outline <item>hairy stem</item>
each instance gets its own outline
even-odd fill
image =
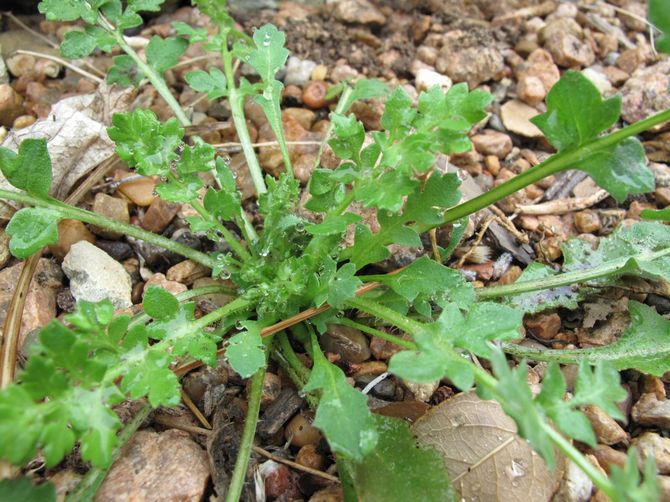
[[[346,302],[348,306],[355,308],[379,318],[409,333],[414,333],[423,329],[423,324],[413,320],[377,302],[361,297],[357,297]]]
[[[359,323],[348,318],[344,317],[337,320],[336,324],[352,327],[366,333],[410,350],[417,350],[417,346],[413,342],[409,341],[372,327],[365,324]]]
[[[333,113],[336,114],[343,114],[351,104],[349,99],[354,89],[350,86],[345,86],[337,105]],[[332,121],[331,121],[326,131],[326,133],[318,151],[314,165],[314,169],[318,168],[320,164],[320,160],[323,154],[326,145],[331,135],[334,128]]]
[[[245,480],[257,424],[261,401],[264,378],[266,371],[265,365],[254,374],[251,380],[251,387],[248,399],[248,409],[241,440],[229,488],[225,498],[226,502],[237,502],[240,498]]]
[[[210,214],[200,202],[196,200],[194,200],[189,202],[189,203],[198,214],[208,221],[214,222],[217,231],[220,232],[223,237],[235,254],[245,261],[251,259],[251,255],[244,247],[237,237],[229,230],[225,226],[219,222],[217,218]]]
[[[75,219],[142,240],[176,253],[203,265],[209,268],[214,268],[215,260],[208,255],[165,237],[147,231],[138,226],[123,223],[83,209],[68,205],[56,199],[43,199],[32,196],[24,192],[18,192],[0,189],[0,199],[9,200],[36,207],[48,208],[57,212],[64,218]]]
[[[249,134],[246,123],[243,106],[244,95],[235,87],[234,74],[232,64],[232,55],[225,43],[222,53],[225,74],[228,88],[228,97],[232,116],[236,131],[239,138],[257,195],[260,195],[267,192],[267,188],[264,181],[262,170],[258,162]]]

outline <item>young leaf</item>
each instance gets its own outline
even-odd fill
[[[26,476],[13,479],[4,479],[0,481],[0,500],[10,501],[33,502],[56,502],[56,491],[54,485],[48,482],[35,486]]]
[[[18,258],[26,258],[45,246],[58,242],[58,224],[61,214],[52,210],[43,208],[23,208],[14,214],[6,228],[6,232],[11,238],[9,245],[10,250],[13,255]]]
[[[659,210],[644,209],[640,214],[643,219],[651,220],[670,221],[670,208],[667,208]]]
[[[612,466],[610,474],[610,479],[613,485],[615,493],[622,495],[622,499],[627,502],[648,501],[652,501],[659,500],[661,495],[657,478],[656,466],[653,457],[647,457],[644,466],[644,479],[640,481],[640,474],[638,464],[638,457],[634,448],[630,448],[623,469],[618,466]]]
[[[152,407],[165,406],[176,406],[180,400],[180,384],[174,372],[170,370],[169,365],[171,359],[168,354],[162,351],[149,349],[142,358],[141,363],[131,366],[121,382],[121,390],[132,398],[137,399],[143,396],[147,396]]]
[[[273,81],[277,72],[282,69],[289,55],[289,51],[284,47],[285,41],[285,34],[269,23],[254,31],[253,38],[256,48],[250,51],[244,61],[254,68],[263,81],[267,83]]]
[[[122,87],[128,87],[132,86],[137,87],[144,78],[144,74],[138,67],[134,60],[130,56],[124,55],[120,55],[113,58],[114,64],[108,71],[107,76],[107,84],[116,84]]]
[[[648,5],[648,18],[651,23],[663,33],[660,38],[656,39],[655,44],[656,49],[662,52],[670,53],[670,14],[668,7],[667,0],[649,0]]]
[[[75,21],[80,18],[90,24],[94,24],[97,20],[98,14],[97,9],[103,2],[100,0],[87,1],[83,0],[43,0],[38,4],[38,9],[41,14],[45,14],[48,20],[69,21]]]
[[[344,116],[332,113],[331,117],[335,138],[328,142],[337,156],[345,160],[357,160],[365,138],[365,131],[362,123],[356,119],[355,115]]]
[[[207,93],[208,97],[210,101],[227,95],[227,83],[224,73],[216,67],[212,67],[209,71],[209,73],[201,70],[190,72],[185,75],[185,79],[191,88],[199,92]]]
[[[150,286],[144,294],[143,303],[145,313],[154,319],[164,319],[172,317],[179,308],[179,303],[174,296],[164,289],[156,286]]]
[[[353,467],[353,476],[357,494],[360,500],[371,502],[404,502],[414,499],[419,493],[422,500],[431,501],[451,501],[456,502],[459,498],[449,482],[442,458],[434,449],[418,448],[407,423],[398,419],[375,416],[375,421],[379,435],[379,440],[376,448]]]
[[[621,103],[620,96],[603,100],[597,88],[580,72],[568,71],[552,88],[547,97],[547,111],[531,119],[542,131],[559,152],[568,151],[588,144],[617,121],[620,113]],[[644,149],[636,138],[628,138],[618,143],[602,148],[576,161],[575,167],[586,172],[601,186],[621,203],[629,194],[649,192],[654,188],[654,175],[645,165]]]
[[[373,417],[367,406],[367,401],[366,397],[350,385],[341,369],[329,362],[322,353],[315,336],[312,335],[311,343],[314,365],[307,383],[303,388],[303,393],[321,389],[321,397],[314,421],[314,425],[323,431],[332,450],[356,461],[360,461],[376,447],[378,435]]]
[[[157,73],[161,74],[176,65],[182,55],[188,47],[188,41],[182,38],[162,38],[158,36],[153,36],[146,48],[146,54],[147,62]]]
[[[243,378],[248,378],[266,364],[266,357],[263,343],[260,333],[262,327],[260,323],[253,321],[245,321],[240,324],[245,328],[245,331],[237,334],[230,338],[226,351],[226,356],[232,368]]]
[[[354,297],[357,289],[363,283],[355,276],[356,268],[353,264],[349,263],[339,268],[329,283],[328,298],[328,303],[333,307],[339,309],[344,307],[347,300]]]
[[[15,187],[40,198],[48,197],[52,179],[52,169],[51,160],[47,148],[46,139],[26,139],[21,142],[17,153],[0,146],[0,169],[9,182]]]
[[[97,46],[97,39],[85,31],[75,30],[70,30],[65,35],[63,42],[61,43],[60,50],[62,56],[69,59],[79,59],[87,56],[93,52]]]

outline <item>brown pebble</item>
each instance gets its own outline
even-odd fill
[[[312,109],[319,109],[325,107],[328,103],[326,96],[328,89],[327,85],[324,81],[317,80],[311,81],[304,88],[302,96],[302,100],[305,105]]]
[[[180,205],[167,202],[158,197],[156,197],[150,205],[141,221],[141,226],[146,230],[156,233],[161,233],[167,227],[179,210]]]
[[[317,450],[316,445],[309,444],[300,448],[295,459],[296,463],[313,469],[320,470],[322,469],[325,463],[325,456]]]
[[[305,416],[301,414],[298,414],[289,421],[285,429],[285,436],[286,440],[291,442],[292,445],[300,447],[310,444],[318,444],[322,437],[321,433],[317,428],[313,426],[310,420]]]
[[[539,314],[535,316],[527,318],[524,322],[524,325],[531,334],[536,337],[543,340],[550,340],[556,337],[561,327],[561,318],[556,312],[551,314]]]
[[[16,130],[24,128],[30,126],[36,122],[36,118],[31,115],[21,115],[15,119],[13,123],[12,128]]]
[[[121,184],[117,190],[135,204],[142,207],[149,206],[155,198],[154,190],[157,182],[151,177],[145,177]],[[118,171],[115,174],[115,179],[120,180],[133,175],[132,173],[125,171]]]
[[[598,444],[596,448],[590,451],[598,461],[599,464],[609,473],[611,470],[612,466],[623,468],[626,461],[626,454],[607,445]]]
[[[128,208],[128,203],[124,200],[100,192],[95,195],[93,206],[93,212],[106,217],[125,224],[129,223],[130,218]],[[92,230],[95,234],[108,239],[119,239],[123,234],[108,229],[95,226],[92,226]]]
[[[59,238],[57,243],[49,246],[49,250],[57,259],[62,260],[69,251],[71,246],[77,242],[85,240],[95,245],[95,237],[81,221],[72,219],[63,219],[58,224],[58,234]]]
[[[602,225],[598,213],[592,210],[586,210],[575,213],[574,218],[575,226],[580,233],[591,233],[596,232],[601,229]]]

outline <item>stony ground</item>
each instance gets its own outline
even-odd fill
[[[288,141],[312,142],[290,147],[297,176],[306,183],[333,104],[324,98],[326,88],[349,77],[375,77],[405,88],[413,96],[431,86],[461,82],[490,91],[495,98],[488,117],[473,130],[473,151],[442,160],[459,171],[469,198],[539,163],[552,152],[529,118],[545,110],[544,97],[565,69],[581,70],[605,96],[623,95],[623,122],[631,123],[670,106],[670,61],[656,54],[650,42],[644,3],[636,0],[565,2],[522,0],[388,0],[339,0],[323,8],[288,2],[261,11],[237,6],[237,18],[246,29],[271,21],[287,33],[287,44],[293,54],[284,72],[284,126]],[[119,183],[132,174],[112,158],[113,146],[103,133],[113,111],[139,106],[151,108],[164,120],[172,114],[150,86],[137,91],[110,89],[99,81],[112,59],[102,54],[74,64],[89,76],[32,53],[58,55],[54,46],[70,27],[31,16],[3,15],[0,36],[0,142],[13,147],[23,136],[37,132],[61,138],[61,149],[54,159],[58,196],[64,198],[80,183],[89,183],[78,204],[121,221],[130,222],[199,249],[210,244],[189,231],[185,220],[192,208],[166,204],[152,194],[157,180],[145,178]],[[642,137],[658,185],[654,194],[632,198],[619,205],[585,177],[572,172],[532,185],[472,219],[467,238],[453,262],[479,285],[512,283],[532,259],[551,264],[562,261],[560,244],[573,235],[595,243],[621,223],[638,219],[641,209],[670,206],[670,132],[659,130]],[[199,500],[209,498],[225,480],[233,461],[224,451],[237,441],[246,406],[244,382],[223,363],[217,369],[192,371],[184,380],[185,406],[156,411],[141,432],[135,435],[103,485],[97,500]],[[60,240],[39,259],[23,312],[20,347],[47,321],[72,310],[76,298],[95,300],[109,296],[119,310],[139,304],[148,285],[159,285],[174,293],[213,283],[207,269],[146,244],[68,219],[59,225]],[[311,426],[308,407],[280,370],[270,367],[254,463],[269,499],[341,500],[333,461],[318,431]],[[642,455],[655,456],[666,500],[670,500],[670,400],[665,396],[669,381],[629,371],[624,376],[629,396],[622,406],[630,422],[619,425],[596,408],[588,409],[599,443],[589,456],[605,470],[622,463],[627,445],[637,444]],[[656,307],[662,315],[670,312],[667,288],[658,290],[641,281],[624,290],[608,291],[576,311],[557,311],[526,318],[526,344],[556,348],[601,346],[610,343],[628,325],[627,301],[630,297]],[[185,86],[184,73],[215,62],[198,59],[205,54],[201,47],[191,46],[179,67],[167,73],[168,81],[196,124],[189,133],[199,135],[228,155],[251,213],[254,209],[253,190],[226,103],[206,101]],[[323,347],[361,389],[386,370],[388,358],[400,347],[340,326],[322,337]],[[389,376],[370,391],[370,406],[386,414],[413,420],[455,393],[450,385],[412,386]],[[149,20],[147,27],[136,34],[138,46],[153,34],[170,35],[172,20],[208,27],[208,19],[190,7],[175,8]],[[4,232],[0,231],[0,317],[5,317],[23,265],[10,257]],[[74,453],[58,468],[46,471],[38,459],[32,467],[33,476],[51,478],[65,494],[86,469]],[[568,468],[555,500],[589,500],[592,493],[587,481]],[[378,100],[356,103],[353,111],[370,132],[379,128],[383,106]],[[256,106],[246,106],[252,140],[261,143],[275,140],[270,127]],[[268,173],[277,174],[282,159],[277,147],[259,146],[260,163]],[[390,271],[431,250],[398,248],[383,268]],[[199,300],[198,310],[203,314],[229,301],[226,296],[216,295]],[[537,384],[545,367],[534,366],[528,378]],[[338,161],[327,151],[322,164],[333,168]],[[448,232],[437,232],[438,243],[448,238]],[[191,410],[197,408],[205,417],[199,420]],[[132,404],[121,411],[132,417]]]

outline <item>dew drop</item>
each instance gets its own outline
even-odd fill
[[[242,321],[237,321],[235,325],[235,328],[239,331],[243,330],[244,328],[243,324],[242,326]]]
[[[298,222],[296,225],[296,230],[301,233],[305,231],[305,226],[303,222]]]
[[[231,275],[231,273],[229,270],[225,269],[223,269],[220,274],[219,274],[221,278],[225,280],[230,279]]]

